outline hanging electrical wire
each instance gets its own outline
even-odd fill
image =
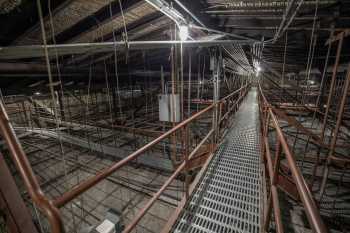
[[[59,143],[60,150],[63,164],[64,178],[66,189],[69,187],[68,182],[67,164],[63,147],[63,145],[60,132],[59,131],[58,113],[57,111],[55,94],[54,89],[52,73],[49,55],[49,52],[47,46],[47,41],[43,15],[41,5],[41,1],[37,0],[37,3],[36,1],[38,11],[42,37],[44,48],[45,59],[48,76],[49,82],[49,89],[51,94],[52,108],[53,106],[54,115],[53,115],[56,126],[56,130]],[[52,15],[53,14],[49,13],[50,21],[51,26],[52,26],[51,30],[54,31],[52,20]],[[73,221],[75,221],[74,215],[72,211]],[[73,209],[72,203],[70,206],[71,210]],[[58,57],[56,57],[56,60],[58,60]],[[57,63],[56,64],[59,66]]]
[[[128,62],[128,51],[129,47],[128,42],[128,34],[126,24],[124,13],[122,5],[121,0],[118,0],[119,5],[121,14],[123,21],[124,31],[123,38],[125,42],[125,51],[126,57],[125,61],[127,65]]]
[[[312,67],[313,60],[317,41],[317,35],[315,35],[316,19],[317,19],[318,7],[319,0],[316,1],[314,16],[313,19],[313,24],[312,31],[311,35],[310,42],[308,57],[307,65],[305,74],[306,76],[306,93],[308,93],[310,85],[309,84],[309,80]],[[302,102],[304,104],[306,100],[305,93],[305,91],[303,91]]]
[[[189,69],[188,78],[188,112],[187,116],[190,117],[191,115],[191,72],[192,72],[191,68],[192,64],[191,51],[189,51],[188,55],[189,59],[188,57],[189,62],[188,71]]]
[[[118,59],[117,50],[116,46],[114,46],[114,67],[116,83],[117,93],[118,106],[119,114],[119,118],[123,117],[122,116],[122,109],[120,93],[119,84],[118,64]],[[124,29],[126,34],[127,34],[123,11],[122,12],[122,7],[120,2],[119,0],[120,8],[122,13],[124,25]],[[112,33],[113,38],[113,42],[116,42],[116,33],[115,35],[116,30],[114,29]],[[109,6],[110,14],[111,19],[113,15],[112,10],[112,3],[110,3]]]
[[[283,62],[282,73],[281,86],[283,87],[285,83],[284,84],[285,74],[286,58],[287,51],[288,39],[288,32],[286,32],[285,35],[285,42],[284,49]]]

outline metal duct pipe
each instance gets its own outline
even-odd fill
[[[140,50],[153,49],[170,48],[174,45],[178,45],[182,44],[183,47],[208,47],[224,45],[241,44],[248,45],[254,43],[254,41],[244,40],[194,40],[192,41],[130,41],[125,44],[125,41],[111,42],[89,43],[65,44],[47,45],[47,47],[49,54],[57,54],[59,56],[71,54],[93,53],[108,52],[113,51],[114,48],[118,51],[125,51],[127,45],[128,50]],[[45,56],[43,48],[43,45],[33,45],[29,46],[20,46],[0,47],[0,59],[13,59],[30,58],[41,57]]]

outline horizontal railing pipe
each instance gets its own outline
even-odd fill
[[[250,84],[247,84],[218,101],[217,103],[213,103],[182,122],[144,146],[134,152],[125,158],[109,167],[104,169],[97,174],[85,180],[62,195],[53,200],[48,199],[42,191],[38,182],[32,170],[29,162],[14,133],[3,105],[1,103],[0,116],[0,130],[8,146],[13,159],[29,193],[35,204],[43,211],[49,222],[53,233],[60,233],[64,232],[64,228],[58,208],[63,206],[73,199],[98,183],[129,162],[135,159],[161,141],[187,125],[199,117],[211,110],[215,107],[224,103],[229,99],[242,91],[243,90],[245,95]],[[161,194],[176,177],[186,166],[186,162],[194,156],[194,155],[200,148],[210,137],[216,131],[212,128],[211,130],[189,155],[187,160],[181,163],[167,181],[163,185],[159,191],[155,194],[133,221],[126,230],[131,230],[136,226],[138,222],[159,197]],[[234,103],[228,112],[232,112],[234,108],[240,103],[244,96],[242,94]]]
[[[279,201],[277,188],[275,184],[273,182],[273,178],[275,175],[272,161],[269,147],[268,138],[264,136],[264,141],[266,152],[265,150],[265,155],[269,176],[270,177],[271,191],[272,204],[273,206],[277,233],[282,233],[284,232],[283,227],[281,216]],[[264,230],[268,231],[268,228]]]
[[[141,219],[152,206],[162,193],[171,183],[180,173],[186,166],[186,161],[183,161],[174,172],[163,185],[157,193],[153,195],[153,196],[147,203],[140,211],[137,216],[133,220],[126,228],[123,232],[124,233],[128,233],[132,231],[133,229]],[[214,132],[213,128],[206,136],[197,146],[191,153],[188,158],[189,161],[196,153],[200,148],[209,138]]]
[[[87,190],[102,180],[110,175],[121,167],[125,165],[129,162],[135,159],[150,148],[169,136],[178,130],[194,120],[205,113],[214,108],[216,104],[214,103],[204,109],[194,114],[194,115],[183,121],[171,129],[149,143],[139,149],[120,161],[113,165],[109,167],[104,169],[99,173],[92,177],[82,182],[65,193],[61,196],[55,199],[54,202],[56,206],[61,207],[76,197],[83,192]],[[228,96],[231,96],[235,93],[247,87],[247,85],[237,90],[233,93]],[[226,97],[219,101],[220,102],[227,98]]]
[[[0,102],[0,131],[3,138],[7,145],[10,152],[11,157],[20,175],[23,180],[25,186],[33,202],[44,214],[47,218],[50,224],[52,233],[60,233],[64,232],[64,228],[60,214],[58,209],[53,204],[45,195],[41,189],[29,162],[19,142],[11,125],[5,109],[1,101]]]
[[[54,202],[56,206],[61,207],[76,197],[83,192],[87,190],[98,183],[102,180],[107,177],[113,173],[121,167],[125,165],[129,162],[135,159],[150,148],[169,136],[198,117],[202,115],[210,110],[215,106],[213,104],[198,112],[189,118],[180,123],[171,129],[160,136],[139,149],[120,161],[109,167],[104,169],[100,172],[94,176],[87,179],[79,184],[69,191],[68,191],[61,196],[57,198]]]
[[[261,87],[259,84],[259,93],[262,99],[262,103],[267,109],[268,116],[269,116],[275,129],[276,135],[277,140],[281,143],[282,149],[284,153],[287,160],[288,166],[290,170],[297,189],[299,195],[305,210],[308,220],[313,231],[319,233],[324,233],[328,232],[328,231],[321,218],[320,213],[313,198],[311,191],[310,191],[302,174],[295,161],[294,156],[290,150],[289,146],[279,125],[279,123],[273,111],[273,107],[269,104],[264,95]],[[265,145],[266,148],[269,145]],[[278,170],[274,171],[278,173]]]
[[[306,184],[306,182],[303,177],[300,170],[297,166],[293,155],[289,148],[289,147],[280,127],[279,127],[277,119],[275,115],[273,114],[272,109],[269,109],[271,119],[275,127],[276,132],[279,138],[288,162],[289,168],[292,174],[293,179],[295,182],[299,195],[304,206],[307,217],[314,232],[321,233],[326,233],[327,229],[324,224],[321,218],[318,208],[317,208],[310,191]]]

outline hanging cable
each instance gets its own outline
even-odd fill
[[[183,57],[183,44],[181,39],[180,48],[180,70],[181,74],[180,87],[181,107],[181,120],[184,120],[184,74]]]
[[[189,51],[189,72],[188,76],[189,74],[188,81],[188,117],[192,116],[191,115],[191,71],[192,73],[191,68],[192,61],[191,56],[191,51]]]
[[[288,40],[288,33],[287,31],[285,35],[285,39],[284,54],[283,60],[282,75],[282,89],[284,85],[285,71],[286,59],[286,55]]]
[[[119,117],[122,117],[122,112],[121,101],[119,85],[118,65],[118,61],[117,50],[116,45],[114,45],[114,67],[116,83],[117,93],[118,107],[119,113]],[[112,33],[113,37],[113,41],[115,44],[116,40],[115,28]],[[112,3],[110,3],[109,6],[110,14],[111,19],[112,17]],[[126,31],[126,26],[125,29]]]
[[[315,11],[313,19],[313,24],[311,36],[310,40],[310,44],[308,58],[306,70],[305,76],[306,74],[306,92],[308,92],[309,88],[309,79],[311,71],[315,48],[317,40],[317,35],[315,35],[316,19],[317,18],[318,6],[319,0],[317,0],[316,3],[315,7]],[[305,103],[305,94],[303,90],[302,103]]]
[[[121,0],[118,0],[119,5],[121,14],[123,20],[123,24],[124,28],[123,38],[125,42],[125,47],[126,57],[125,61],[127,65],[128,62],[128,52],[129,48],[128,39],[128,35],[127,30],[126,23],[125,19],[122,5]]]
[[[197,73],[197,113],[199,110],[199,104],[200,88],[200,84],[201,68],[201,55],[199,52],[198,56],[198,60],[197,71],[198,75]]]
[[[49,87],[51,95],[52,102],[52,106],[54,111],[54,118],[56,125],[57,132],[57,136],[59,141],[60,150],[61,152],[63,165],[64,175],[64,179],[66,187],[67,189],[68,187],[67,172],[66,166],[67,168],[67,163],[65,158],[63,146],[61,138],[61,135],[59,131],[59,125],[57,117],[58,117],[57,113],[56,102],[53,83],[52,73],[49,55],[49,51],[48,51],[46,34],[44,22],[43,15],[41,7],[41,0],[36,0],[39,17],[39,21],[40,23],[43,42],[44,48],[45,59],[47,70],[49,82]],[[50,14],[52,17],[51,13]],[[72,204],[71,207],[72,209]]]

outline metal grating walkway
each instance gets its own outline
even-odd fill
[[[198,233],[217,232],[224,233],[235,232],[240,233],[245,232],[256,233],[260,233],[260,220],[262,187],[261,182],[261,171],[259,132],[259,115],[257,100],[256,96],[258,92],[253,87],[235,115],[234,123],[216,153],[185,207],[173,227],[172,232],[179,233]]]

